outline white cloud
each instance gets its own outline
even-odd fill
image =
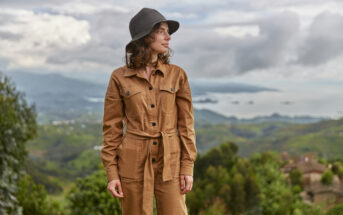
[[[229,35],[237,37],[254,36],[260,35],[259,34],[259,27],[255,25],[251,25],[249,26],[238,26],[224,27],[220,27],[214,28],[214,31],[219,34],[225,36]]]
[[[9,60],[9,69],[25,67],[44,66],[46,56],[59,49],[71,50],[76,47],[85,44],[91,40],[90,36],[88,31],[90,27],[87,21],[83,20],[78,20],[73,17],[61,15],[53,15],[45,13],[35,13],[31,11],[23,10],[17,10],[5,9],[0,12],[0,14],[5,14],[11,16],[10,20],[0,26],[0,31],[11,33],[11,34],[20,36],[20,40],[12,40],[7,38],[0,39],[0,50],[6,50],[6,52],[1,52],[0,57],[5,58]]]
[[[325,44],[335,44],[342,43],[339,37],[342,33],[339,26],[342,19],[343,4],[339,1],[301,0],[286,0],[274,1],[270,0],[188,1],[184,1],[175,5],[170,1],[156,2],[149,0],[139,2],[130,0],[123,2],[108,0],[97,2],[93,0],[80,1],[76,0],[62,2],[53,0],[43,2],[34,0],[13,2],[4,0],[1,4],[0,19],[0,49],[7,52],[0,52],[0,66],[10,70],[15,68],[24,70],[28,68],[49,72],[53,71],[68,74],[72,72],[88,74],[109,73],[117,66],[123,65],[124,47],[131,38],[129,33],[128,24],[131,17],[143,7],[157,8],[166,18],[178,20],[181,24],[179,30],[172,36],[171,47],[175,52],[171,62],[184,66],[192,77],[232,77],[236,76],[257,78],[336,78],[343,77],[341,68],[341,62],[343,47],[339,45],[325,46]]]

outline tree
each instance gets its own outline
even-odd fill
[[[343,215],[343,203],[339,204],[338,204],[333,207],[328,211],[327,215]]]
[[[1,179],[0,188],[0,214],[21,214],[22,209],[15,195],[17,189],[18,179],[23,176],[24,172],[22,169],[24,160],[27,155],[25,147],[25,142],[35,137],[37,128],[36,119],[36,113],[34,105],[29,106],[26,101],[23,93],[17,91],[16,88],[9,78],[4,75],[0,72],[0,150],[0,175]]]
[[[271,151],[266,151],[262,153],[256,153],[251,157],[251,161],[256,171],[256,177],[260,188],[262,193],[261,208],[262,206],[262,214],[270,214],[281,215],[285,214],[300,215],[305,215],[309,214],[314,215],[323,215],[322,209],[315,205],[308,205],[302,201],[298,191],[296,192],[288,186],[288,183],[285,177],[280,170],[282,163],[281,157],[278,153]]]
[[[254,178],[253,168],[248,159],[239,158],[236,154],[238,150],[237,145],[231,142],[228,143],[224,142],[219,146],[211,149],[203,155],[199,156],[195,164],[195,179],[193,189],[187,196],[187,204],[190,210],[190,214],[229,214],[236,215],[241,214],[247,211],[255,211],[259,200],[259,191],[257,182]]]
[[[291,182],[292,185],[301,187],[302,189],[303,187],[302,172],[297,168],[293,168],[295,169],[292,169],[289,175]]]
[[[320,180],[322,184],[327,185],[331,185],[333,181],[333,176],[334,176],[333,172],[329,169],[330,170],[326,170],[323,174]]]

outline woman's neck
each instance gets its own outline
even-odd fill
[[[153,53],[151,57],[151,62],[152,64],[157,61],[158,57],[159,56],[155,53]]]

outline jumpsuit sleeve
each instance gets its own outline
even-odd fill
[[[121,144],[121,140],[123,136],[123,122],[124,108],[121,95],[120,97],[118,84],[113,71],[107,89],[105,96],[104,105],[104,113],[103,118],[102,129],[103,141],[101,151],[101,159],[106,171],[107,178],[108,182],[115,179],[119,179],[117,163],[117,147]]]
[[[180,79],[180,84],[179,89],[176,94],[176,101],[178,112],[178,118],[177,125],[180,138],[181,142],[181,159],[180,174],[188,175],[193,177],[194,162],[196,158],[197,153],[196,144],[196,139],[194,126],[194,122],[193,107],[192,102],[191,91],[186,72],[181,68]]]

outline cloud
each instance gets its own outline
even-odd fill
[[[143,7],[155,8],[168,18],[178,20],[181,24],[179,29],[172,37],[170,45],[174,52],[172,62],[185,68],[191,77],[232,77],[239,76],[246,77],[319,77],[317,69],[325,67],[330,68],[338,68],[342,64],[337,60],[342,57],[342,41],[343,5],[340,1],[329,0],[324,2],[317,0],[284,0],[280,1],[262,0],[196,1],[183,1],[177,4],[167,1],[154,3],[150,1],[129,1],[122,2],[107,0],[99,2],[93,0],[60,2],[56,0],[43,1],[33,0],[21,0],[15,1],[2,0],[0,4],[0,50],[8,50],[0,54],[1,66],[8,70],[19,69],[23,70],[32,69],[42,72],[79,73],[91,77],[110,73],[115,68],[124,64],[124,47],[131,38],[128,26],[131,17]],[[338,73],[327,68],[321,77],[334,77]]]
[[[299,63],[308,66],[314,66],[322,64],[327,62],[339,56],[343,53],[343,15],[326,12],[317,15],[310,27],[309,34],[305,41],[299,48],[299,57],[295,63]]]
[[[0,12],[8,17],[6,23],[1,25],[0,30],[0,45],[1,49],[7,51],[1,53],[0,57],[7,58],[10,62],[8,67],[13,68],[43,66],[45,62],[44,59],[50,54],[61,49],[69,49],[69,50],[86,43],[91,39],[88,33],[89,25],[87,21],[75,19],[74,17],[59,15],[53,15],[46,13],[36,13],[26,10],[19,10],[5,9]]]
[[[254,24],[259,27],[259,34],[256,36],[247,35],[243,37],[229,36],[230,35],[223,36],[213,31],[199,29],[195,31],[190,29],[181,30],[176,40],[172,44],[176,44],[177,51],[182,53],[181,59],[186,56],[191,60],[183,63],[193,70],[197,75],[208,76],[215,76],[236,75],[246,73],[254,69],[261,69],[276,66],[286,61],[286,59],[289,43],[291,43],[299,29],[299,19],[296,13],[286,12],[257,20]]]

